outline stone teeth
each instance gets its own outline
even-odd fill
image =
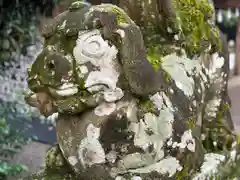
[[[55,122],[57,119],[59,115],[59,113],[54,113],[48,117],[47,120],[51,121],[52,124],[55,124]]]
[[[55,92],[60,96],[70,96],[76,94],[78,92],[78,88],[76,87],[72,87],[72,88],[61,90],[56,90]]]
[[[64,84],[57,89],[61,90],[68,89],[74,87],[74,84],[70,83],[66,83]]]
[[[70,96],[76,94],[78,92],[78,88],[72,84],[70,83],[66,83],[64,84],[60,87],[58,89],[54,89],[50,88],[48,89],[53,93],[58,96],[63,96],[61,97],[66,96]]]

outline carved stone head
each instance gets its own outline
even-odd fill
[[[129,66],[136,60],[142,59],[146,56],[141,33],[139,29],[129,17],[119,7],[109,4],[104,4],[96,6],[92,6],[83,2],[77,1],[70,6],[68,10],[59,15],[49,24],[47,24],[43,32],[45,40],[42,52],[39,54],[28,73],[28,80],[29,88],[35,93],[47,93],[50,99],[54,112],[77,114],[83,111],[90,107],[95,107],[103,101],[108,102],[113,102],[123,97],[122,87],[126,87],[130,84],[123,79],[123,71],[130,71]],[[130,86],[135,86],[135,89],[141,89],[133,80]],[[43,115],[48,115],[52,112],[43,111]],[[34,96],[30,96],[26,99],[33,99]],[[125,92],[130,91],[128,87]]]

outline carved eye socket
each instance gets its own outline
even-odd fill
[[[102,26],[101,22],[99,18],[97,20],[96,18],[93,22],[93,25],[95,29],[99,29],[103,27],[103,24]]]
[[[49,62],[51,63],[48,63],[48,69],[52,70],[56,67],[55,66],[53,62]]]

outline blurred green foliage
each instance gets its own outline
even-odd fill
[[[38,26],[40,22],[40,17],[45,16],[51,16],[52,10],[55,4],[55,0],[9,0],[7,1],[0,1],[0,65],[4,65],[3,61],[4,62],[9,61],[17,61],[21,55],[26,55],[27,51],[27,47],[34,44],[37,40],[37,32]],[[10,176],[14,176],[28,169],[24,166],[19,164],[12,164],[11,159],[16,153],[20,152],[23,145],[27,143],[28,139],[24,138],[19,131],[15,130],[8,125],[4,118],[8,118],[1,115],[0,118],[0,180],[4,180]],[[1,105],[0,112],[5,107]]]
[[[21,150],[22,145],[24,145],[27,141],[28,140],[21,136],[20,137],[18,132],[11,129],[9,125],[7,125],[6,121],[3,119],[1,119],[0,122],[0,179],[5,179],[9,176],[13,176],[18,174],[19,173],[24,171],[28,169],[25,166],[17,164],[11,164],[10,161],[13,156]]]
[[[222,10],[223,12],[223,22],[220,23],[223,24],[226,28],[230,28],[236,26],[237,24],[238,17],[235,16],[235,13],[231,12],[231,14],[230,19],[227,14],[229,13],[228,10]]]
[[[35,44],[36,39],[37,26],[39,22],[39,17],[43,15],[46,16],[51,16],[51,11],[54,6],[55,2],[52,0],[38,0],[34,1],[28,0],[10,0],[8,1],[2,1],[2,4],[0,4],[0,61],[6,61],[16,59],[22,54],[26,54],[26,47],[31,44]]]

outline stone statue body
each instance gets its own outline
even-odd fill
[[[43,33],[45,40],[44,48],[30,69],[28,81],[29,87],[34,93],[25,98],[29,104],[39,108],[40,112],[47,117],[57,115],[56,127],[58,142],[58,147],[49,151],[46,160],[46,168],[41,176],[49,179],[60,178],[66,178],[90,180],[153,179],[175,179],[181,177],[193,177],[198,178],[211,176],[203,171],[197,174],[197,170],[207,161],[212,158],[218,166],[226,156],[206,150],[208,146],[221,148],[234,142],[234,137],[228,130],[233,128],[228,116],[221,124],[224,128],[221,135],[217,132],[216,146],[201,138],[210,136],[208,132],[215,128],[219,130],[215,123],[221,104],[226,102],[222,99],[222,93],[226,91],[223,86],[227,75],[224,68],[226,64],[225,59],[217,53],[213,56],[212,64],[207,67],[202,62],[205,56],[190,59],[183,48],[180,53],[171,53],[163,57],[160,66],[156,71],[147,58],[147,54],[140,28],[128,17],[122,9],[110,4],[91,6],[85,3],[77,2],[71,5],[68,10],[55,18],[54,23],[46,27]],[[231,137],[229,142],[225,141],[226,133]],[[210,91],[219,89],[218,93]],[[179,48],[175,47],[178,52]]]

